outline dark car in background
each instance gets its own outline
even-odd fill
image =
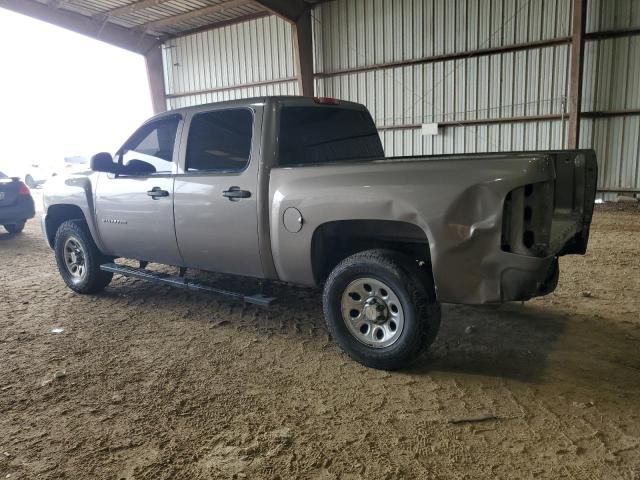
[[[29,189],[19,178],[10,178],[0,171],[0,225],[3,225],[7,232],[14,234],[19,233],[23,230],[27,220],[34,217],[35,213],[35,205]]]

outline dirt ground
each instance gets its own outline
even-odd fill
[[[588,255],[562,258],[559,290],[545,298],[498,308],[445,306],[441,333],[430,351],[406,372],[391,373],[369,370],[348,359],[328,338],[321,313],[319,292],[275,287],[281,303],[268,310],[214,297],[118,278],[100,296],[79,296],[65,288],[34,218],[21,236],[0,235],[0,479],[209,479],[213,478],[290,479],[501,478],[640,479],[640,213],[601,207],[596,214]]]

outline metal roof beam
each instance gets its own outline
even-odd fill
[[[231,0],[224,3],[213,5],[206,7],[181,14],[166,17],[159,20],[146,23],[138,26],[148,31],[156,31],[157,29],[176,24],[195,18],[222,12],[229,9],[244,5],[249,3],[253,3],[252,0]]]
[[[132,13],[170,1],[171,0],[138,0],[129,4],[106,11],[100,13],[93,16],[100,16],[115,17]]]
[[[160,42],[156,36],[132,30],[106,21],[99,22],[90,17],[64,9],[52,7],[34,0],[0,0],[0,7],[61,27],[133,52],[145,54]]]
[[[299,18],[312,7],[303,0],[255,0],[255,2],[261,5],[277,15],[291,22],[295,22]]]
[[[176,33],[168,34],[164,36],[165,39],[178,38],[202,32],[221,28],[265,17],[272,15],[272,13],[268,11],[258,12],[245,15],[228,20],[226,20],[210,23],[190,29],[181,31]]]

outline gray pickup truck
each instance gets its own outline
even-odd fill
[[[50,247],[54,249],[60,274],[69,287],[79,293],[97,293],[107,286],[114,273],[194,289],[222,291],[184,276],[187,268],[245,276],[324,288],[323,307],[330,334],[351,357],[368,366],[384,369],[399,369],[433,341],[440,325],[440,303],[482,304],[525,300],[554,291],[558,278],[558,256],[585,253],[596,188],[597,166],[594,151],[581,150],[386,158],[373,119],[363,105],[326,98],[266,97],[177,109],[154,117],[138,129],[114,155],[99,153],[92,158],[92,175],[53,180],[45,188],[42,228]],[[176,276],[146,268],[149,261],[180,268]],[[270,303],[271,297],[224,292],[254,303]],[[113,262],[119,257],[140,261],[139,269]]]

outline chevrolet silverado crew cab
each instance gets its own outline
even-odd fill
[[[50,247],[54,249],[59,271],[69,288],[80,293],[99,293],[116,273],[187,288],[221,291],[183,276],[188,268],[324,288],[323,309],[330,334],[351,357],[369,367],[393,370],[404,365],[435,339],[440,323],[440,303],[482,304],[525,300],[554,291],[558,278],[558,256],[586,252],[596,186],[597,166],[593,150],[520,152],[386,158],[372,117],[363,105],[326,98],[266,97],[190,107],[159,114],[140,127],[113,156],[100,152],[91,159],[92,174],[49,181],[45,188],[42,227]],[[148,261],[178,267],[180,274],[174,276],[147,268]],[[225,292],[255,303],[269,303],[271,297]],[[117,257],[140,261],[139,269],[114,262]]]

